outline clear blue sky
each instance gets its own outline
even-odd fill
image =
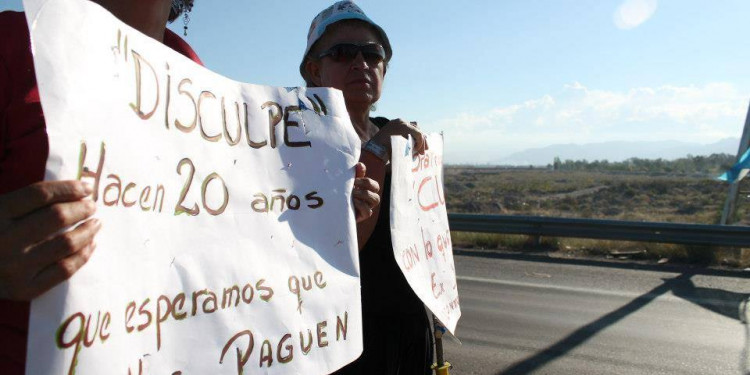
[[[423,129],[446,132],[446,161],[488,163],[514,151],[557,143],[586,143],[610,140],[660,140],[669,139],[707,143],[730,137],[739,137],[750,98],[750,47],[750,0],[474,0],[470,1],[424,0],[358,0],[359,5],[388,32],[395,53],[386,77],[385,90],[376,114],[418,121]],[[245,0],[222,1],[196,0],[187,38],[210,69],[239,81],[282,86],[302,85],[298,67],[311,18],[333,1],[309,0],[264,1]],[[22,9],[20,0],[4,1],[0,9]],[[179,19],[172,27],[181,33],[182,25]]]

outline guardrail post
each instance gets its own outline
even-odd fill
[[[531,237],[533,247],[537,248],[541,247],[542,243],[542,236],[540,235],[536,235]]]
[[[730,185],[729,190],[724,205],[720,222],[723,225],[732,224],[734,217],[737,201],[739,186],[739,181],[736,181]],[[736,161],[738,161],[748,148],[750,143],[750,107],[749,107],[744,128],[740,142]]]

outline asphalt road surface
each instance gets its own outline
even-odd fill
[[[619,375],[636,374],[750,374],[750,328],[745,322],[744,304],[750,296],[750,272],[709,270],[661,265],[631,265],[620,263],[497,253],[490,254],[458,250],[455,257],[462,314],[456,334],[462,345],[445,339],[445,358],[454,365],[453,375],[478,374],[615,374]]]

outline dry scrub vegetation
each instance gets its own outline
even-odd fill
[[[707,224],[718,223],[728,188],[727,184],[713,179],[716,175],[698,174],[641,173],[536,169],[482,168],[447,166],[445,170],[445,189],[448,212],[455,213],[548,216],[555,217],[590,218],[635,221],[650,221]],[[676,261],[693,263],[747,266],[750,261],[750,252],[743,253],[740,249],[711,249],[703,247],[579,239],[547,239],[542,242],[545,249],[574,254],[594,255]],[[523,248],[528,242],[524,236],[515,236],[453,232],[455,245],[479,248]],[[736,224],[750,225],[750,203],[747,198],[750,184],[744,179],[740,186],[741,195],[737,207]]]

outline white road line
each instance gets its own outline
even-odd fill
[[[590,288],[584,288],[556,285],[542,284],[516,281],[502,280],[468,276],[457,276],[457,280],[485,283],[507,286],[543,289],[586,294],[591,294],[627,298],[635,298],[648,295],[641,293],[603,290]],[[669,292],[668,294],[653,295],[661,300],[676,301],[684,301],[684,299],[676,297]]]

